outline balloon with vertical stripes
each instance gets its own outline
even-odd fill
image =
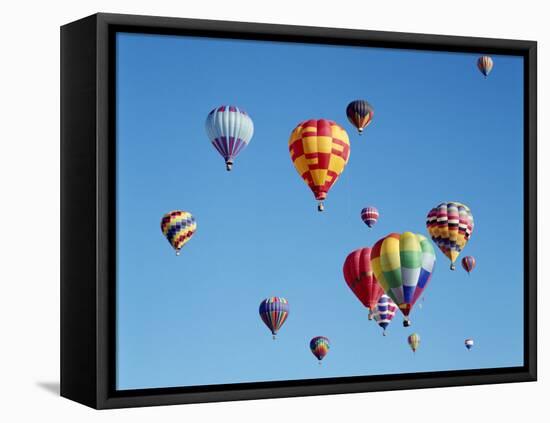
[[[220,155],[224,158],[227,171],[231,171],[235,159],[249,143],[254,133],[254,127],[252,119],[245,111],[234,105],[222,105],[214,109],[208,114],[205,125],[206,132],[211,142]]]
[[[270,297],[265,299],[260,303],[259,312],[261,319],[271,332],[274,340],[278,332],[287,319],[289,312],[289,303],[284,297]]]
[[[310,344],[310,349],[312,353],[318,360],[320,365],[323,359],[327,354],[330,348],[330,341],[327,337],[323,336],[318,336],[311,339]]]
[[[372,106],[365,100],[355,100],[348,104],[346,110],[346,114],[350,123],[356,127],[360,136],[362,134],[364,130],[371,122],[374,114],[374,110]]]
[[[478,58],[477,62],[477,66],[480,71],[485,77],[486,78],[492,70],[493,68],[493,61],[491,57],[489,56],[482,56]]]

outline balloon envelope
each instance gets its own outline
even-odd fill
[[[165,236],[178,255],[182,247],[189,241],[196,231],[197,225],[195,219],[192,214],[186,211],[176,210],[165,214],[161,220],[161,228],[162,232]]]
[[[287,319],[289,312],[289,305],[287,300],[282,297],[271,297],[265,299],[260,303],[259,310],[260,317],[264,323],[270,330],[274,337]]]
[[[325,357],[328,352],[330,348],[330,343],[329,339],[323,336],[318,336],[311,339],[310,344],[310,349],[314,356],[320,361]]]
[[[379,240],[373,247],[371,254],[371,263],[375,276],[387,295],[392,299],[404,315],[408,316],[417,300],[423,293],[431,279],[435,263],[435,253],[432,245],[426,237],[410,232],[406,232],[402,234],[393,233]]]
[[[455,269],[455,262],[461,252],[464,248],[471,237],[474,227],[474,221],[473,216],[468,206],[458,202],[444,202],[435,207],[428,213],[426,225],[431,238],[438,247],[451,261],[451,270]]]
[[[412,333],[408,338],[408,343],[414,353],[417,350],[420,344],[420,336],[416,333]]]
[[[386,295],[382,295],[379,300],[373,312],[374,318],[380,327],[384,330],[384,335],[388,326],[391,322],[393,318],[398,307],[397,306],[390,297]]]
[[[292,161],[298,173],[309,187],[319,202],[319,211],[323,210],[322,202],[333,185],[340,176],[349,160],[350,152],[350,145],[349,138],[345,130],[335,122],[324,119],[311,119],[301,123],[293,130],[289,139],[289,150]]]
[[[470,338],[469,338],[465,340],[465,345],[468,350],[470,350],[474,345],[474,340]]]
[[[486,77],[488,76],[491,71],[493,67],[493,61],[491,57],[489,56],[482,56],[478,58],[477,64],[478,68],[482,74]]]
[[[371,249],[367,247],[355,250],[348,255],[344,263],[343,270],[344,277],[348,286],[365,307],[372,311],[375,307],[379,299],[384,293],[382,288],[378,283],[371,268]]]
[[[374,113],[373,107],[365,100],[355,100],[348,104],[346,110],[346,114],[351,124],[355,126],[358,130],[360,135],[366,127],[371,123]]]
[[[463,256],[461,263],[463,268],[469,273],[474,269],[476,265],[476,261],[474,257],[472,256],[465,256],[464,258]]]
[[[374,207],[370,206],[362,209],[361,213],[361,217],[363,221],[369,228],[374,226],[379,218],[379,214],[378,210]]]
[[[236,106],[230,105],[222,105],[212,110],[208,115],[205,124],[205,128],[209,138],[215,148],[224,159],[226,163],[227,170],[231,170],[235,158],[248,144],[253,136],[254,126],[251,118],[245,111]]]

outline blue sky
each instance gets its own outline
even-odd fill
[[[523,149],[523,63],[521,57],[493,56],[495,67],[486,80],[476,68],[477,54],[466,54],[132,34],[117,34],[117,389],[129,389],[515,366],[523,365]],[[470,206],[475,219],[474,233],[463,254],[476,256],[477,267],[470,277],[460,268],[450,272],[448,260],[437,250],[437,265],[422,308],[414,307],[411,328],[402,328],[402,315],[396,316],[385,338],[343,280],[342,265],[347,254],[358,247],[370,246],[391,232],[412,231],[426,235],[425,218],[429,209],[443,201],[460,201]],[[317,213],[314,196],[296,172],[288,154],[288,136],[301,120],[326,117],[343,125],[351,138],[350,162],[330,192],[323,213]],[[207,113],[220,104],[235,104],[247,111],[255,123],[255,133],[247,149],[239,155],[231,173],[206,136],[204,124]],[[176,208],[192,212],[199,228],[178,258],[160,231],[161,215]],[[290,302],[290,315],[275,342],[257,314],[260,301],[267,296],[283,296]],[[360,138],[345,116],[345,105],[357,98],[367,99],[376,110],[373,121]],[[309,349],[309,339],[320,334],[331,339],[331,350],[320,367]],[[370,230],[360,219],[360,209],[374,204],[381,212],[377,225]],[[416,355],[411,352],[405,338],[414,331],[423,339]],[[469,353],[462,344],[467,337],[475,338],[475,348]]]

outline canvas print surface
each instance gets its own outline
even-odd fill
[[[116,35],[116,168],[117,235],[116,286],[116,386],[119,390],[378,375],[523,366],[523,115],[523,57],[510,56],[124,33]]]

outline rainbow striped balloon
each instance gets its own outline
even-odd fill
[[[269,297],[261,302],[259,308],[259,313],[262,320],[272,333],[274,340],[277,333],[288,317],[289,311],[289,305],[287,299],[280,297]]]
[[[321,362],[328,352],[330,348],[330,342],[328,338],[323,336],[318,336],[311,339],[310,344],[310,349],[314,356],[319,360],[319,365]]]
[[[361,211],[361,217],[363,221],[369,228],[373,227],[376,223],[379,217],[379,213],[376,207],[369,206],[364,208]]]
[[[382,295],[379,300],[373,312],[375,321],[377,322],[380,327],[382,327],[384,337],[386,334],[386,330],[391,321],[395,315],[397,307],[390,297],[386,295]]]
[[[176,251],[176,255],[179,255],[182,247],[189,241],[196,231],[197,225],[195,219],[191,213],[180,210],[176,210],[165,214],[161,221],[161,230],[171,245]]]

